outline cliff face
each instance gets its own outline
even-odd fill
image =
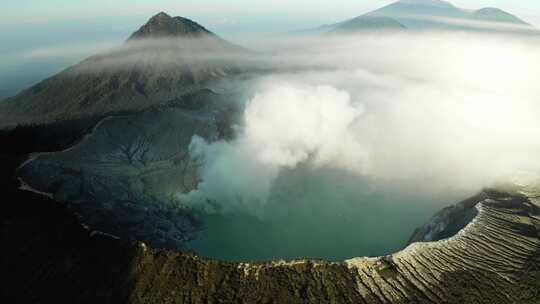
[[[11,302],[70,303],[538,303],[540,299],[540,191],[531,185],[512,190],[512,194],[495,191],[485,191],[469,201],[466,208],[476,208],[477,216],[453,237],[433,242],[413,243],[401,252],[381,258],[358,258],[339,263],[308,260],[246,264],[228,263],[204,259],[191,254],[153,249],[142,243],[130,243],[86,230],[65,214],[61,220],[51,218],[9,220],[4,222],[1,242],[6,250],[2,250],[3,295]]]

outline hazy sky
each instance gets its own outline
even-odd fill
[[[149,17],[161,11],[190,18],[228,39],[240,44],[251,38],[261,39],[266,33],[280,33],[301,29],[312,28],[322,24],[331,23],[358,16],[393,2],[393,0],[271,0],[264,1],[254,0],[96,0],[89,1],[72,0],[0,0],[0,98],[11,95],[22,87],[29,85],[99,51],[121,43],[134,31],[147,21]],[[455,0],[451,2],[462,8],[475,9],[488,6],[501,8],[519,16],[530,23],[540,25],[540,0]]]
[[[316,23],[325,20],[329,22],[358,15],[394,1],[391,0],[297,0],[293,1],[283,0],[261,1],[253,0],[184,0],[180,1],[162,0],[149,1],[145,0],[118,0],[114,1],[106,0],[80,1],[66,0],[3,0],[0,16],[0,23],[48,22],[53,21],[102,17],[131,16],[147,16],[162,10],[175,14],[191,17],[205,22],[217,28],[220,24],[241,23],[256,23],[258,19],[262,22],[269,19],[283,21],[297,20],[301,24],[309,21]],[[455,0],[451,2],[458,6],[471,9],[489,6],[504,9],[516,14],[532,22],[540,22],[540,2],[536,0]]]

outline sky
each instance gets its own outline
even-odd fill
[[[71,0],[1,0],[0,13],[0,94],[1,98],[75,63],[88,56],[121,43],[134,31],[144,24],[149,17],[161,11],[193,19],[223,37],[239,44],[253,36],[260,40],[262,34],[274,34],[315,27],[324,24],[333,23],[355,17],[393,2],[393,0],[291,0],[173,0],[95,0],[91,1]],[[451,2],[460,8],[477,9],[483,7],[497,7],[510,12],[533,24],[540,25],[540,0],[455,0]]]
[[[196,19],[218,28],[222,25],[234,23],[264,22],[268,20],[290,21],[295,20],[299,23],[311,22],[315,24],[320,21],[333,22],[345,18],[353,17],[393,2],[392,0],[297,0],[293,2],[285,0],[259,1],[249,0],[184,0],[180,1],[162,0],[147,1],[143,0],[118,0],[114,1],[106,0],[83,1],[63,0],[3,0],[0,16],[0,23],[6,24],[39,23],[80,19],[88,19],[108,17],[127,17],[148,16],[162,10]],[[484,7],[497,7],[514,13],[534,23],[540,22],[540,2],[536,0],[453,0],[452,3],[460,7],[472,9]]]

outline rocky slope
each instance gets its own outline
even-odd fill
[[[239,72],[238,66],[226,59],[244,53],[242,49],[223,40],[191,20],[179,17],[171,17],[163,12],[153,17],[137,31],[123,45],[106,53],[93,56],[34,86],[0,103],[0,128],[10,127],[18,124],[39,123],[93,116],[125,111],[139,111],[158,105],[180,100],[185,96],[206,88],[204,84],[208,81]]]
[[[165,107],[157,107],[137,114],[109,117],[99,122],[92,131],[74,146],[59,152],[49,153],[36,153],[18,169],[18,173],[25,189],[46,194],[56,200],[67,204],[81,215],[83,222],[94,228],[127,239],[143,240],[154,246],[180,249],[198,229],[198,224],[190,213],[177,206],[173,197],[180,191],[188,192],[194,189],[199,182],[197,172],[202,161],[192,158],[189,145],[194,135],[213,141],[231,136],[231,113],[235,112],[232,101],[209,90],[205,90],[183,98],[179,104],[170,103]]]
[[[189,19],[181,17],[172,17],[162,11],[149,20],[148,22],[130,36],[129,40],[153,38],[153,39],[167,37],[190,37],[213,36],[217,38],[213,33],[197,23]]]

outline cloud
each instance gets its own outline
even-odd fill
[[[327,86],[305,86],[301,84],[284,83],[273,84],[264,91],[256,95],[248,105],[244,114],[245,120],[245,132],[242,137],[250,147],[258,162],[266,165],[295,168],[299,163],[312,159],[315,164],[321,165],[344,158],[349,158],[348,151],[355,150],[355,147],[347,147],[346,143],[353,142],[353,136],[350,132],[350,127],[363,112],[361,105],[352,105],[349,93]],[[284,111],[275,111],[283,107]]]
[[[41,48],[22,53],[19,57],[28,59],[63,58],[89,52],[94,55],[84,60],[69,71],[76,74],[110,72],[116,71],[129,70],[136,68],[154,68],[158,70],[174,70],[181,71],[187,67],[203,70],[209,68],[213,68],[227,64],[232,65],[241,62],[249,62],[246,58],[248,52],[215,36],[208,35],[200,38],[156,38],[129,40],[124,43],[102,43],[61,47]]]
[[[314,87],[282,83],[272,85],[256,95],[247,105],[244,115],[244,127],[241,135],[234,142],[219,142],[210,144],[198,137],[194,137],[191,147],[193,156],[207,160],[202,173],[203,181],[196,190],[183,198],[192,204],[199,204],[208,200],[215,202],[228,201],[228,205],[221,205],[220,211],[240,208],[257,213],[269,198],[273,183],[281,168],[295,169],[299,164],[310,161],[316,168],[332,164],[342,164],[341,168],[348,170],[360,169],[351,167],[352,162],[357,162],[358,155],[350,155],[357,152],[362,148],[357,146],[349,127],[361,116],[363,111],[360,105],[352,105],[348,93],[326,86]],[[275,111],[285,106],[285,111]]]
[[[446,189],[465,192],[473,191],[510,177],[519,170],[540,172],[540,89],[536,84],[536,77],[540,72],[540,42],[534,38],[458,33],[404,33],[381,36],[369,35],[279,42],[264,47],[281,50],[261,59],[261,65],[280,65],[273,72],[257,78],[248,86],[255,92],[247,100],[237,139],[227,142],[207,143],[195,138],[192,144],[207,161],[201,172],[202,181],[198,189],[179,198],[192,206],[212,206],[214,211],[241,209],[256,213],[263,209],[269,198],[275,195],[275,181],[285,172],[304,166],[325,170],[338,170],[357,178],[359,183],[365,183],[366,179],[381,182],[413,184],[419,192]]]
[[[429,21],[448,25],[449,26],[456,26],[463,27],[463,29],[470,29],[485,30],[498,31],[502,33],[506,32],[510,33],[535,34],[539,34],[539,29],[530,25],[506,22],[501,22],[481,20],[476,20],[460,18],[456,18],[437,16],[432,16],[409,14],[399,14],[391,16],[394,18],[402,18]]]
[[[117,46],[119,42],[105,41],[100,42],[63,45],[42,47],[26,50],[19,53],[17,57],[24,60],[47,60],[59,58],[82,57],[105,51]]]

